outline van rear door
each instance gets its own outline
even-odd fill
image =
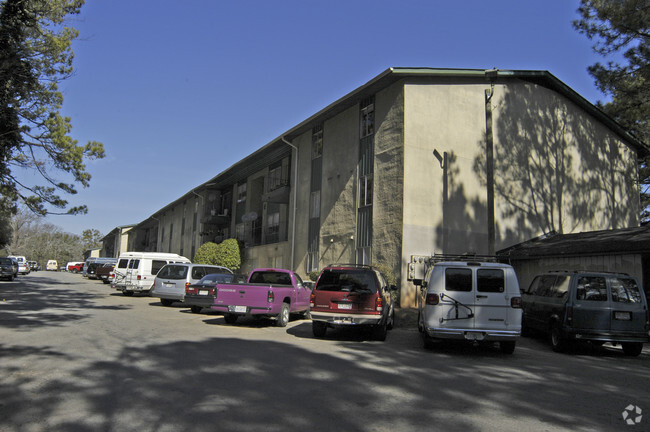
[[[586,275],[577,278],[575,293],[575,301],[572,312],[573,318],[573,327],[576,332],[585,331],[596,331],[610,328],[611,324],[611,308],[609,303],[607,285],[605,277],[601,276],[590,276]]]
[[[510,308],[510,300],[505,286],[506,282],[504,270],[500,268],[476,268],[476,287],[474,307],[474,328],[477,330],[510,330],[507,325],[508,321],[508,312]]]
[[[475,295],[473,288],[473,273],[472,268],[466,267],[446,267],[444,270],[444,292],[442,293],[439,305],[433,306],[426,306],[436,312],[429,315],[427,325],[431,327],[458,329],[458,328],[469,329],[473,329],[475,313],[474,309]],[[432,280],[431,285],[435,290],[437,283]],[[432,272],[432,276],[435,277],[436,272]]]
[[[128,264],[126,271],[125,282],[127,289],[133,289],[133,285],[137,285],[137,278],[140,261],[139,259],[131,259]]]
[[[611,316],[611,331],[616,334],[628,334],[633,337],[636,336],[644,336],[644,332],[646,317],[646,302],[644,302],[643,294],[634,278],[624,277],[612,277],[608,278],[610,286],[612,311]]]

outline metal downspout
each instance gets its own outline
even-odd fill
[[[292,234],[291,257],[291,270],[295,272],[294,261],[295,246],[296,226],[296,218],[297,198],[297,194],[298,158],[299,152],[298,147],[294,145],[283,137],[280,139],[286,144],[295,149],[296,155],[294,163],[294,174],[293,187],[294,191],[293,195],[293,205],[292,228]]]

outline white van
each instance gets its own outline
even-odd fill
[[[151,290],[157,273],[165,265],[169,263],[191,263],[189,259],[180,255],[171,253],[147,252],[126,252],[121,254],[113,270],[115,277],[112,284],[113,288],[123,292],[124,295],[131,296],[134,292],[147,293]]]
[[[435,340],[454,339],[472,341],[499,342],[501,351],[510,354],[514,352],[516,342],[521,335],[522,300],[518,283],[514,269],[510,265],[492,262],[451,261],[435,263],[426,273],[424,280],[415,282],[421,286],[421,297],[419,303],[418,329],[422,334],[425,348],[430,348]]]
[[[8,256],[8,258],[13,258],[18,262],[19,268],[19,273],[24,275],[30,273],[31,269],[29,266],[25,256]]]
[[[46,271],[58,271],[58,264],[56,260],[48,260],[46,266]]]

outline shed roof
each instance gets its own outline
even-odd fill
[[[497,252],[497,256],[512,259],[530,259],[555,256],[578,256],[612,254],[650,253],[650,224],[644,226],[621,229],[585,232],[570,234],[550,234],[526,241]]]

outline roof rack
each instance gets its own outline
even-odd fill
[[[484,262],[499,262],[499,258],[493,255],[482,255],[470,253],[466,253],[462,254],[435,254],[429,258],[429,263],[432,264],[439,262],[448,261],[461,261]]]
[[[334,264],[330,264],[326,267],[342,267],[361,268],[372,269],[373,267],[369,265],[350,263],[332,263]]]

